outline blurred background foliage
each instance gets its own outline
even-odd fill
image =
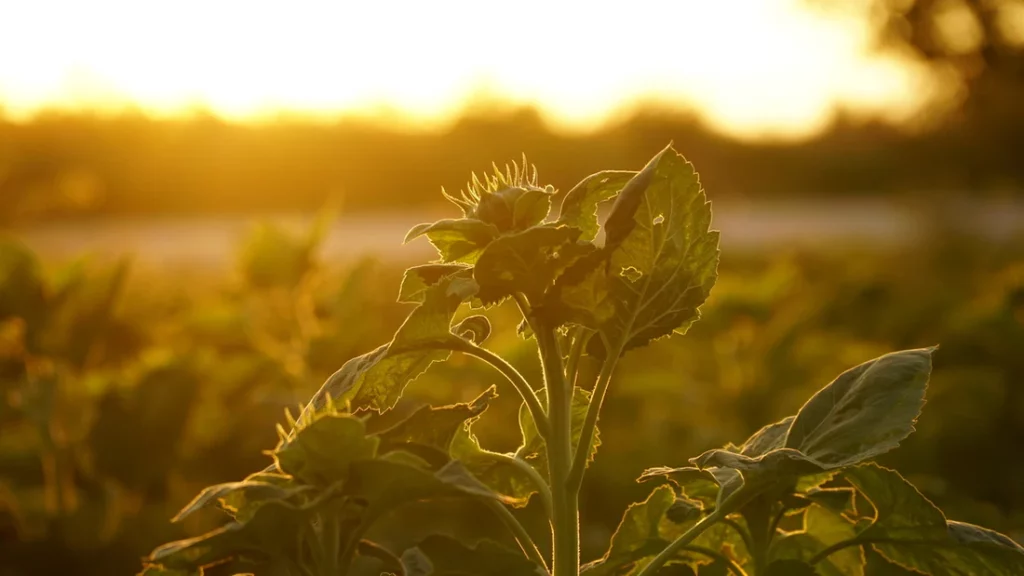
[[[532,107],[469,110],[444,131],[424,131],[373,121],[233,123],[209,114],[163,121],[138,113],[97,115],[50,112],[26,122],[0,118],[0,576],[132,574],[153,546],[212,527],[203,517],[174,526],[167,520],[205,485],[239,479],[266,466],[284,408],[300,406],[340,364],[387,341],[409,310],[394,301],[409,254],[376,257],[329,249],[341,226],[354,227],[353,236],[379,234],[381,246],[398,246],[402,236],[374,230],[374,214],[409,213],[429,221],[443,202],[437,188],[459,189],[469,172],[527,154],[545,182],[563,190],[600,168],[637,169],[669,140],[695,164],[719,215],[752,201],[749,224],[771,223],[760,208],[782,200],[810,225],[806,243],[732,246],[726,229],[720,279],[691,333],[627,355],[600,422],[602,446],[583,488],[583,557],[589,561],[602,551],[626,504],[643,498],[648,488],[633,481],[646,466],[679,466],[706,449],[741,440],[763,425],[796,411],[804,399],[846,368],[890,350],[941,344],[918,433],[882,460],[905,474],[954,519],[986,525],[1024,540],[1024,238],[995,224],[1020,217],[1024,177],[1024,0],[804,0],[824,11],[869,10],[878,47],[926,64],[950,91],[940,110],[927,110],[904,126],[839,113],[827,131],[803,140],[734,139],[709,128],[700,116],[651,106],[585,134],[553,130]],[[909,207],[929,224],[909,242],[818,241],[813,220],[869,201]],[[468,401],[498,380],[471,359],[456,357],[417,380],[390,420],[423,404]],[[193,233],[192,219],[229,216],[248,222],[266,214],[314,212],[332,200],[343,200],[342,224],[333,209],[297,230],[270,219],[239,235],[232,229],[213,239]],[[504,389],[474,431],[493,449],[512,450],[518,441],[515,394]],[[499,307],[490,314],[498,329],[488,342],[534,379],[540,375],[532,344],[515,335],[514,310]],[[159,231],[153,244],[132,246],[114,235],[106,253],[83,257],[77,248],[110,225],[126,221]],[[230,260],[169,266],[166,247],[192,243],[211,253],[222,240],[237,247]],[[885,208],[849,216],[867,228],[888,217]],[[67,231],[58,255],[36,232]],[[525,522],[544,531],[533,504],[523,512]],[[984,200],[988,221],[966,208]]]
[[[342,362],[387,340],[408,310],[394,301],[402,266],[369,259],[338,266],[318,259],[317,228],[297,234],[271,224],[256,225],[240,248],[233,279],[215,282],[183,275],[131,279],[128,263],[82,262],[49,267],[19,241],[0,243],[0,382],[4,396],[0,418],[0,551],[4,574],[70,573],[89,574],[129,573],[155,544],[211,527],[202,520],[172,526],[167,520],[204,485],[238,479],[265,466],[284,408],[301,405]],[[700,321],[686,336],[662,341],[626,356],[601,421],[602,445],[583,492],[584,557],[599,555],[626,504],[643,498],[647,487],[634,483],[641,470],[654,464],[680,465],[701,451],[741,439],[761,426],[795,411],[805,398],[847,367],[890,350],[940,344],[927,404],[916,435],[882,461],[907,475],[953,518],[987,525],[1020,538],[1024,533],[1024,389],[1024,243],[997,245],[949,232],[937,235],[927,246],[881,253],[848,247],[777,253],[724,252],[720,279]],[[427,402],[439,404],[470,400],[496,382],[495,375],[471,360],[457,356],[416,381],[395,412],[379,417],[388,422]],[[488,343],[535,379],[540,371],[532,344],[514,333],[515,311],[504,305],[490,313],[498,330]],[[475,430],[492,449],[513,450],[519,440],[515,420],[518,407],[513,391],[504,390]],[[524,520],[542,531],[540,512],[532,506],[524,511]],[[583,365],[584,375],[595,377],[596,366]]]

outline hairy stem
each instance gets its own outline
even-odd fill
[[[568,480],[570,489],[573,494],[578,494],[580,488],[595,434],[598,417],[621,351],[621,346],[613,350],[609,350],[594,388],[582,428],[580,438],[575,450],[573,461]]]
[[[497,501],[492,500],[488,500],[488,505],[499,517],[512,533],[526,557],[543,567],[547,571],[548,567],[541,553],[527,531],[511,512],[504,505]]]
[[[568,478],[572,463],[571,426],[571,406],[572,390],[565,381],[560,348],[554,330],[535,319],[531,319],[537,339],[540,352],[546,387],[549,411],[550,435],[546,440],[547,448],[549,477],[551,482],[552,500],[553,558],[552,564],[554,576],[577,576],[579,569],[579,539],[578,504],[576,492],[570,489]]]
[[[587,343],[594,333],[593,331],[583,326],[578,326],[575,330],[572,344],[566,366],[566,382],[571,386],[575,387],[580,360]]]

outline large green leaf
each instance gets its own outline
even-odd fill
[[[224,483],[207,487],[188,504],[173,518],[171,522],[178,522],[204,508],[211,506],[215,506],[231,514],[237,513],[238,509],[229,503],[241,501],[252,503],[287,499],[296,494],[311,489],[307,486],[290,486],[253,480],[247,480],[240,482]]]
[[[871,524],[858,535],[858,540],[870,545],[886,559],[899,565],[925,574],[948,576],[988,575],[995,576],[1018,575],[1024,573],[1024,548],[1006,536],[984,528],[960,522],[948,522],[940,511],[897,472],[872,464],[846,469],[845,478],[870,501],[875,510],[875,517]]]
[[[293,437],[282,443],[273,453],[278,469],[309,484],[327,486],[346,479],[349,474],[349,468],[353,461],[375,457],[380,439],[375,436],[367,436],[364,422],[356,417],[345,415],[323,415],[298,430]]]
[[[579,310],[607,300],[615,313],[596,318],[605,337],[591,339],[592,351],[599,351],[605,339],[614,347],[628,350],[675,332],[683,333],[699,316],[698,308],[707,298],[717,276],[719,233],[710,230],[711,210],[693,166],[669,147],[662,151],[628,182],[619,194],[604,226],[605,244],[599,257],[587,258],[567,273],[555,292],[561,305],[571,310]]]
[[[817,504],[809,506],[804,514],[802,530],[788,534],[774,542],[771,549],[772,559],[793,559],[807,562],[830,546],[855,538],[857,534],[856,526],[845,518]],[[832,554],[816,564],[817,573],[823,576],[863,576],[865,560],[860,546],[852,546]]]
[[[407,234],[404,241],[408,242],[414,239],[425,235],[437,250],[442,262],[461,262],[471,264],[479,257],[485,247],[499,235],[499,230],[493,225],[475,218],[464,218],[460,219],[444,219],[436,222],[420,224],[412,228]]]
[[[220,563],[228,559],[243,557],[256,564],[273,562],[275,557],[285,557],[293,551],[296,540],[292,538],[282,538],[283,534],[296,535],[315,513],[318,503],[307,506],[296,506],[283,501],[273,501],[259,508],[251,518],[244,522],[236,521],[197,537],[168,543],[155,549],[145,560],[146,564],[156,566],[166,570],[190,571],[206,566]]]
[[[700,501],[705,505],[714,505],[718,499],[719,491],[719,486],[712,474],[708,471],[693,467],[670,468],[665,466],[646,469],[636,481],[643,482],[666,479],[678,487],[683,494],[688,498]]]
[[[870,459],[894,448],[914,430],[913,425],[923,406],[925,390],[931,369],[931,358],[934,348],[928,348],[890,353],[850,369],[817,393],[801,408],[789,429],[784,446],[798,450],[829,468],[843,467]]]
[[[401,560],[406,576],[541,576],[547,573],[544,569],[523,557],[522,553],[488,540],[483,540],[471,548],[452,538],[440,535],[432,535],[420,542],[417,546],[403,553]]]
[[[579,228],[582,232],[580,240],[593,241],[599,230],[597,211],[598,205],[616,196],[631,179],[635,176],[636,172],[630,171],[610,171],[597,172],[587,177],[567,192],[562,202],[557,223]]]
[[[518,292],[524,293],[532,302],[539,302],[559,274],[580,257],[595,249],[590,243],[577,243],[581,230],[566,226],[539,226],[520,232],[505,235],[490,243],[477,260],[473,274],[480,288],[478,296],[484,304],[492,304]]]
[[[450,456],[464,465],[472,475],[489,488],[502,496],[508,504],[518,507],[525,506],[537,489],[529,474],[512,461],[514,455],[496,453],[482,448],[471,427],[477,418],[471,418],[458,428],[450,446]]]
[[[519,414],[519,422],[522,435],[522,443],[516,454],[528,461],[543,474],[546,474],[547,465],[546,446],[537,429],[536,424],[524,402],[520,407]],[[575,386],[570,410],[571,432],[571,445],[577,445],[580,437],[588,408],[590,403],[591,393],[584,389]],[[588,459],[588,463],[593,461],[600,443],[599,431],[595,429],[594,439]],[[546,398],[542,395],[540,400],[542,407],[546,408]]]
[[[326,381],[303,412],[304,418],[323,408],[329,397],[339,402],[350,402],[352,410],[370,409],[380,412],[390,409],[396,404],[407,384],[414,380],[433,363],[447,359],[450,354],[443,344],[447,339],[456,338],[449,329],[457,307],[470,295],[461,291],[460,279],[450,275],[424,291],[422,303],[413,310],[388,344],[348,361]]]

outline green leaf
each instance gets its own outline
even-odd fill
[[[546,446],[537,429],[536,424],[527,406],[523,403],[520,407],[519,414],[519,422],[522,435],[522,443],[516,454],[528,461],[543,474],[546,474],[547,468]],[[582,432],[583,426],[591,397],[590,391],[575,386],[570,409],[571,433],[571,445],[577,445]],[[594,439],[588,459],[588,463],[593,461],[600,443],[599,430],[595,429]],[[541,394],[540,403],[546,410],[546,397]]]
[[[291,552],[295,542],[294,538],[281,538],[281,534],[296,534],[309,520],[320,502],[307,506],[295,506],[282,501],[272,501],[260,507],[250,519],[244,522],[234,522],[197,537],[173,542],[158,547],[144,560],[147,564],[159,566],[166,570],[191,571],[232,558],[244,557],[255,563],[271,563],[275,557],[286,556]]]
[[[486,306],[521,291],[534,302],[540,301],[557,276],[577,259],[595,248],[589,243],[576,243],[581,231],[571,227],[542,226],[503,236],[492,242],[481,254],[474,268],[474,278],[480,286],[479,298]]]
[[[802,530],[788,534],[773,543],[770,551],[772,559],[788,559],[808,562],[816,555],[830,546],[853,539],[857,536],[856,526],[844,517],[816,504],[809,506],[804,514]],[[816,564],[818,572],[821,576],[863,576],[865,560],[861,547],[853,546],[835,552]]]
[[[357,461],[352,463],[350,477],[344,488],[344,494],[366,503],[363,512],[363,522],[371,521],[400,506],[417,501],[445,498],[488,498],[501,500],[500,495],[496,494],[474,478],[460,462],[452,462],[434,473],[415,466],[383,459]]]
[[[447,359],[450,353],[444,345],[445,341],[456,337],[449,331],[456,310],[468,295],[459,291],[458,277],[448,276],[423,292],[423,302],[411,312],[390,343],[348,361],[326,381],[303,412],[300,421],[325,407],[329,397],[341,403],[350,402],[353,411],[369,409],[381,412],[391,409],[398,401],[406,386],[420,375],[433,363]]]
[[[214,505],[233,515],[239,511],[238,503],[243,502],[250,506],[257,503],[261,504],[267,501],[287,499],[310,488],[305,486],[295,486],[289,487],[274,483],[247,480],[242,482],[234,482],[215,485],[207,487],[188,504],[173,518],[171,522],[178,522],[191,515],[201,509]]]
[[[488,244],[499,236],[499,230],[492,224],[473,218],[463,218],[461,219],[445,219],[432,223],[426,223],[415,226],[407,233],[404,242],[408,242],[414,239],[425,235],[431,243],[437,250],[442,263],[459,262],[470,264],[474,263]]]
[[[739,449],[740,453],[746,456],[753,457],[757,457],[784,446],[786,437],[790,427],[795,418],[793,415],[778,422],[765,426],[753,434]]]
[[[677,499],[669,486],[660,486],[653,491],[644,502],[631,504],[625,512],[619,525],[612,537],[609,549],[602,558],[583,567],[581,572],[590,576],[601,576],[621,573],[621,569],[648,557],[655,555],[669,543],[661,537],[660,528],[666,514]]]
[[[616,196],[637,173],[632,171],[603,171],[590,175],[571,189],[563,198],[557,223],[579,228],[582,232],[580,239],[584,241],[593,241],[599,230],[597,214],[598,205]]]
[[[489,488],[502,496],[507,503],[516,507],[525,506],[537,489],[528,473],[511,461],[515,457],[510,454],[500,454],[483,449],[471,429],[476,418],[471,418],[459,427],[451,443],[450,452],[451,457],[462,463],[472,475]]]
[[[297,431],[294,437],[283,443],[275,450],[274,457],[279,469],[307,483],[322,486],[326,486],[347,479],[350,465],[357,460],[373,458],[378,450],[379,438],[367,435],[363,421],[352,416],[342,415],[323,415]]]
[[[923,406],[925,390],[931,369],[931,359],[934,347],[890,353],[850,369],[817,393],[801,408],[789,429],[784,446],[798,450],[829,468],[844,467],[873,458],[894,448],[914,430],[913,425]]]
[[[398,302],[409,303],[422,303],[429,288],[435,285],[444,279],[451,277],[468,280],[472,280],[472,267],[462,264],[427,264],[409,268],[405,272],[399,293]]]
[[[839,514],[844,514],[854,511],[854,491],[847,488],[830,488],[826,489],[812,488],[802,494],[803,498],[807,499],[808,502],[817,504],[834,513]]]
[[[984,528],[960,522],[948,522],[940,511],[897,472],[872,464],[867,464],[845,470],[845,478],[870,501],[875,510],[875,517],[872,523],[859,534],[858,538],[868,544],[888,560],[903,567],[927,574],[949,576],[964,576],[982,574],[996,576],[1009,576],[1024,573],[1024,548],[1006,536]]]
[[[664,479],[669,481],[676,485],[684,495],[691,499],[698,500],[706,506],[714,505],[718,499],[719,491],[719,486],[711,472],[694,467],[671,468],[665,467],[656,467],[645,470],[637,480],[639,483],[653,480]]]
[[[627,183],[619,195],[604,226],[605,240],[601,259],[591,258],[581,261],[581,266],[566,273],[567,281],[560,284],[556,293],[565,307],[577,310],[608,300],[615,311],[597,326],[606,337],[591,339],[592,352],[600,352],[603,340],[607,340],[613,348],[631,349],[675,332],[684,333],[699,316],[698,308],[707,298],[717,276],[719,233],[710,230],[711,210],[692,165],[669,147],[661,152]]]
[[[382,453],[397,449],[411,449],[416,452],[415,447],[423,446],[442,452],[446,461],[453,440],[456,434],[464,425],[466,421],[479,415],[486,410],[490,402],[498,396],[493,385],[471,402],[439,407],[425,405],[415,411],[404,420],[377,434],[381,441],[380,449]]]
[[[401,559],[407,576],[541,576],[547,573],[541,567],[523,557],[522,553],[508,548],[490,540],[482,540],[473,548],[467,547],[455,539],[439,535],[432,535],[420,542],[417,547],[405,552]]]

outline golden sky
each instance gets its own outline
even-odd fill
[[[512,104],[535,104],[556,127],[586,130],[644,101],[699,113],[710,125],[736,136],[802,136],[823,128],[837,108],[896,120],[908,116],[929,97],[929,80],[919,68],[872,52],[870,29],[864,19],[812,10],[799,0],[632,0],[628,2],[539,0],[287,1],[272,2],[212,0],[14,0],[0,3],[0,103],[6,115],[20,120],[48,108],[112,111],[134,106],[157,116],[183,114],[201,107],[230,120],[266,119],[280,112],[327,118],[343,114],[396,114],[417,125],[433,126],[451,119],[467,101],[484,94]]]

